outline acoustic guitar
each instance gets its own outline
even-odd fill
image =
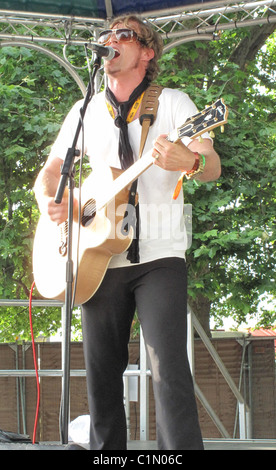
[[[123,229],[125,223],[124,217],[129,197],[130,184],[135,180],[155,162],[149,151],[125,171],[104,166],[103,169],[94,169],[82,185],[81,194],[81,212],[79,221],[73,221],[72,237],[73,278],[76,285],[74,301],[76,305],[83,304],[93,296],[102,282],[112,256],[119,254],[127,250],[133,240],[133,231],[131,227],[127,233]],[[67,253],[68,221],[58,225],[50,220],[47,215],[41,215],[35,234],[33,249],[33,271],[35,284],[42,297],[50,299],[65,301]],[[172,142],[176,142],[186,136],[196,138],[205,132],[224,125],[227,121],[228,111],[223,99],[219,99],[213,104],[190,118],[181,126],[169,134],[167,138]]]

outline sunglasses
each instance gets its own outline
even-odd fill
[[[144,43],[144,41],[140,39],[135,31],[129,29],[123,28],[121,29],[114,29],[106,30],[100,33],[98,40],[98,43],[103,45],[108,43],[111,39],[112,35],[115,34],[115,37],[118,42],[126,43],[128,42],[132,42],[133,40],[137,40],[142,43]]]

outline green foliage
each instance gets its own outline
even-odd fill
[[[32,189],[36,178],[47,157],[50,145],[55,138],[65,114],[75,100],[81,97],[80,92],[72,81],[57,64],[42,55],[25,48],[7,47],[0,49],[0,73],[1,77],[0,92],[2,107],[0,122],[1,142],[0,167],[0,299],[28,299],[32,281],[32,246],[34,233],[39,214]],[[0,307],[1,315],[0,340],[12,341],[19,336],[23,339],[29,339],[28,309],[8,308]],[[60,323],[60,310],[40,309],[34,316],[34,329],[38,335],[42,332],[47,335],[55,331]]]
[[[275,73],[276,51],[275,35],[270,36],[252,61],[245,60],[243,66],[231,57],[243,40],[250,36],[250,30],[243,29],[225,32],[219,41],[188,43],[170,51],[162,57],[159,83],[180,89],[188,93],[200,109],[222,96],[229,108],[229,118],[223,135],[216,131],[215,147],[222,159],[222,176],[218,181],[205,184],[189,182],[184,185],[185,202],[193,204],[193,242],[188,254],[190,303],[199,298],[205,298],[211,306],[210,312],[218,326],[226,316],[232,316],[239,324],[249,315],[256,315],[257,308],[262,305],[258,318],[259,324],[274,324],[273,300],[275,296],[275,172],[276,156]],[[0,121],[1,141],[0,168],[0,298],[27,299],[32,282],[32,240],[39,215],[32,188],[37,175],[44,163],[64,116],[81,94],[76,84],[59,65],[43,55],[25,48],[10,47],[0,49],[0,91],[2,110]],[[0,341],[14,341],[17,337],[29,339],[28,308],[0,307]],[[60,327],[60,309],[37,308],[32,311],[35,336],[53,334]],[[72,321],[78,329],[79,321],[78,314]],[[82,78],[87,81],[86,72]]]
[[[222,176],[217,182],[205,184],[196,184],[189,182],[184,184],[185,202],[193,203],[193,243],[188,255],[190,277],[189,282],[190,303],[200,296],[208,298],[211,306],[210,313],[220,327],[224,317],[231,316],[238,325],[251,316],[256,317],[261,325],[267,326],[275,322],[276,316],[271,303],[266,307],[264,300],[275,299],[275,177],[276,159],[275,70],[274,63],[276,50],[275,35],[269,38],[264,48],[257,53],[256,60],[246,63],[245,68],[228,60],[230,53],[249,31],[234,31],[224,34],[221,41],[210,44],[206,53],[206,45],[188,44],[170,52],[162,63],[163,69],[161,84],[175,84],[193,97],[200,110],[219,97],[223,97],[229,109],[229,118],[223,135],[216,131],[215,147],[222,159]],[[183,59],[183,68],[179,66]]]

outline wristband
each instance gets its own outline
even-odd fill
[[[205,159],[204,155],[200,154],[197,152],[194,153],[196,158],[195,161],[193,168],[185,174],[185,175],[188,180],[193,179],[200,174],[203,173],[205,166]]]
[[[194,153],[195,157],[195,162],[193,167],[190,171],[186,172],[182,172],[180,177],[179,178],[175,189],[173,195],[173,199],[176,200],[181,190],[184,176],[189,180],[193,180],[196,176],[202,173],[203,173],[205,165],[205,156],[196,152]]]

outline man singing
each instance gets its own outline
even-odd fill
[[[124,450],[127,445],[126,421],[123,400],[123,375],[128,363],[128,344],[133,317],[136,309],[142,328],[152,375],[156,409],[157,443],[160,450],[204,449],[199,425],[194,390],[186,350],[187,277],[185,259],[187,240],[183,219],[183,197],[182,190],[177,199],[172,198],[179,176],[183,172],[202,182],[212,181],[220,177],[220,160],[207,133],[199,139],[185,138],[176,144],[165,139],[170,131],[184,124],[189,117],[197,113],[197,109],[189,97],[180,91],[164,88],[159,97],[159,105],[156,118],[149,130],[144,152],[150,151],[156,162],[138,178],[137,192],[139,197],[139,238],[133,241],[138,245],[138,253],[131,254],[131,249],[113,256],[103,280],[95,294],[82,306],[83,338],[87,377],[88,397],[91,417],[90,446],[92,450]],[[126,169],[138,158],[141,135],[141,125],[139,120],[141,96],[157,76],[158,68],[157,63],[162,53],[162,42],[158,34],[146,23],[133,15],[114,19],[108,30],[100,34],[99,43],[113,48],[115,52],[114,59],[103,61],[108,83],[105,91],[95,95],[89,104],[84,119],[84,147],[93,169],[93,162],[103,161],[110,167]],[[57,224],[66,220],[68,215],[68,201],[66,192],[60,205],[54,200],[60,177],[60,168],[66,155],[68,143],[72,141],[79,118],[81,101],[75,104],[67,116],[46,163],[39,175],[35,187],[36,195],[40,208]],[[78,202],[76,198],[73,205],[77,211]]]

